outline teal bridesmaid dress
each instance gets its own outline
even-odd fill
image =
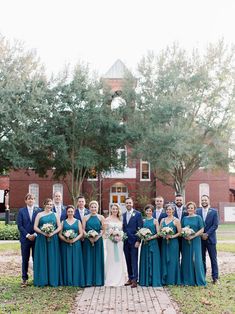
[[[205,275],[202,258],[201,247],[201,240],[200,236],[199,236],[189,241],[184,239],[183,238],[182,247],[182,251],[181,274],[181,281],[183,285],[196,286],[205,286],[206,284]],[[204,225],[201,217],[197,215],[193,216],[187,216],[183,218],[182,223],[182,228],[188,226],[196,232],[205,226]]]
[[[87,238],[84,239],[83,250],[84,269],[85,273],[85,286],[104,286],[104,253],[103,240],[102,236],[99,240],[94,243],[93,247],[91,243]],[[94,230],[99,233],[101,232],[102,224],[97,216],[90,216],[86,223],[86,227],[85,231]]]
[[[168,241],[165,239],[162,240],[161,260],[162,270],[162,284],[165,285],[180,285],[181,282],[180,277],[180,272],[179,251],[179,243],[178,238],[173,238],[175,239],[169,239]],[[177,229],[172,220],[169,224],[166,223],[164,218],[162,225],[162,227],[169,227],[173,229],[175,235],[177,233]]]
[[[45,236],[41,234],[37,234],[35,246],[34,259],[34,286],[45,286],[47,285],[55,287],[61,284],[61,273],[60,256],[60,252],[58,234],[56,234],[48,240]],[[54,213],[51,213],[47,215],[40,218],[38,227],[41,228],[44,223],[49,223],[53,224],[57,229],[56,217]]]
[[[162,286],[161,277],[161,268],[160,253],[157,239],[153,239],[153,240],[148,241],[145,243],[142,241],[140,256],[139,280],[139,284],[142,286],[149,286],[158,287]],[[146,219],[144,222],[143,227],[146,228],[150,229],[153,235],[157,234],[156,227],[154,224],[154,218],[150,218],[152,219]]]
[[[61,241],[61,255],[62,277],[63,285],[68,286],[74,286],[85,287],[85,279],[83,263],[83,259],[81,241],[79,240],[72,244]],[[62,232],[68,230],[74,230],[77,236],[79,232],[78,224],[78,220],[75,219],[74,223],[70,225],[66,220],[63,223],[63,228]]]

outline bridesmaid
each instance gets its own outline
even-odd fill
[[[160,253],[157,239],[159,228],[158,220],[153,218],[152,216],[154,208],[151,204],[145,206],[144,210],[146,215],[146,218],[142,227],[150,229],[152,233],[151,237],[147,239],[146,243],[142,241],[140,256],[139,284],[142,286],[149,286],[158,287],[162,286],[161,279],[161,268]]]
[[[196,204],[191,201],[186,204],[188,215],[189,216],[185,216],[182,221],[182,228],[188,226],[196,232],[187,238],[183,238],[182,247],[182,253],[181,272],[182,284],[192,286],[204,286],[206,285],[204,268],[203,265],[201,250],[201,240],[200,236],[204,231],[204,225],[201,216],[195,214],[196,208]]]
[[[59,244],[58,233],[61,229],[61,225],[59,219],[52,210],[53,204],[52,199],[48,198],[44,202],[44,211],[39,213],[36,217],[34,227],[34,229],[37,233],[36,241],[35,245],[34,266],[34,286],[57,286],[61,284],[60,254]],[[54,227],[54,231],[49,234],[47,234],[41,230],[41,229],[44,224],[52,224]]]
[[[167,235],[162,241],[161,259],[162,271],[162,285],[180,285],[180,273],[179,250],[179,243],[177,239],[181,232],[181,226],[180,222],[178,218],[174,217],[174,204],[166,204],[166,211],[167,217],[162,219],[160,225],[160,230],[165,227],[169,227],[173,229],[174,235]]]
[[[104,286],[104,250],[102,234],[103,233],[104,217],[98,214],[98,208],[99,206],[97,201],[91,201],[89,205],[90,214],[83,217],[83,228],[85,237],[84,241],[83,250],[84,268],[85,274],[85,286]],[[87,238],[87,234],[89,230],[94,230],[99,234],[94,238]]]
[[[85,280],[83,264],[83,260],[81,243],[80,241],[83,236],[83,231],[81,222],[78,219],[74,218],[74,214],[75,210],[74,206],[68,205],[66,209],[67,219],[62,222],[62,229],[59,234],[61,240],[61,259],[62,269],[63,285],[68,286],[74,286],[85,287]],[[66,238],[63,233],[73,229],[75,238],[71,239]]]

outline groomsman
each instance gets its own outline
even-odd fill
[[[182,225],[182,221],[184,217],[188,215],[187,212],[186,206],[183,205],[183,195],[181,194],[176,194],[175,199],[175,207],[174,216],[179,219],[179,220]],[[179,247],[179,251],[182,255],[182,238],[180,237],[178,237]]]
[[[137,288],[138,272],[138,249],[140,245],[140,241],[136,235],[137,231],[143,226],[142,214],[133,208],[133,202],[132,198],[128,197],[125,202],[125,204],[127,211],[123,215],[123,231],[127,234],[128,238],[124,242],[124,252],[126,260],[127,267],[128,273],[128,280],[125,285],[131,285],[131,288]]]
[[[167,215],[163,207],[164,207],[164,198],[161,196],[157,196],[155,199],[155,209],[153,213],[153,218],[158,219],[159,225],[161,221],[161,220],[166,217],[167,217]]]
[[[210,201],[209,196],[205,195],[204,194],[201,198],[201,205],[202,207],[197,209],[197,214],[201,216],[203,220],[205,225],[204,232],[201,237],[202,247],[202,255],[205,272],[206,272],[206,251],[208,251],[209,257],[211,262],[212,274],[212,280],[215,285],[218,281],[219,275],[217,257],[216,243],[217,243],[216,235],[216,231],[218,227],[219,221],[218,214],[217,210],[210,207]]]
[[[53,202],[54,206],[53,206],[52,210],[59,218],[61,222],[62,220],[63,215],[64,217],[64,210],[66,215],[66,208],[62,203],[62,193],[58,191],[56,191],[53,196]]]
[[[84,196],[79,196],[77,199],[77,207],[75,211],[74,217],[82,222],[82,221],[84,217],[85,216],[89,214],[90,214],[89,208],[88,210],[85,206],[86,202],[86,201]]]
[[[167,217],[167,215],[163,207],[164,205],[164,198],[160,195],[155,198],[155,211],[153,213],[153,218],[157,219],[160,225],[161,220],[166,217]],[[162,239],[161,237],[160,237],[158,238],[157,238],[159,249],[161,253]]]
[[[27,285],[28,275],[28,268],[30,256],[30,251],[32,251],[32,258],[34,257],[34,253],[35,241],[37,235],[34,231],[34,224],[35,218],[40,209],[34,206],[35,202],[35,198],[33,194],[28,193],[25,197],[26,207],[20,208],[18,214],[17,219],[17,223],[20,234],[21,251],[22,259],[22,281],[21,286],[24,287]]]

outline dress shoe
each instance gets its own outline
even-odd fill
[[[218,279],[213,279],[212,283],[216,285],[219,285],[220,283]]]
[[[125,286],[127,286],[132,285],[132,281],[129,279],[125,284]]]
[[[27,281],[25,280],[24,279],[21,283],[21,287],[26,287],[27,285]]]
[[[134,279],[132,282],[131,288],[136,288],[137,287],[137,283]]]

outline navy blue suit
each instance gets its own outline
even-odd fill
[[[217,254],[216,245],[217,241],[216,236],[216,231],[218,227],[219,221],[217,209],[209,208],[208,211],[204,224],[205,224],[204,233],[205,233],[209,236],[207,240],[201,240],[202,244],[202,255],[205,272],[206,272],[206,250],[207,250],[211,261],[212,275],[212,279],[217,281],[218,277],[218,269]],[[203,211],[202,207],[197,209],[197,214],[201,216],[203,220]]]
[[[128,273],[129,280],[132,280],[137,281],[138,279],[138,248],[135,248],[135,243],[140,240],[139,239],[136,235],[137,231],[141,228],[143,227],[143,222],[141,213],[134,209],[131,217],[130,218],[129,222],[127,224],[127,215],[126,211],[123,215],[123,230],[127,235],[128,238],[124,241],[124,252],[126,260]]]
[[[167,217],[167,215],[165,211],[163,209],[162,211],[158,218],[159,226],[160,224],[160,223],[162,219]],[[161,236],[160,238],[159,236],[157,239],[160,252],[161,252],[162,240]],[[153,213],[153,218],[156,219],[156,209]]]
[[[35,233],[34,228],[34,224],[35,218],[37,214],[40,210],[38,208],[34,207],[32,218],[31,222],[27,206],[23,208],[20,208],[18,214],[17,219],[17,223],[20,234],[21,251],[22,257],[22,277],[23,281],[28,280],[28,267],[30,255],[30,249],[32,249],[32,257],[34,257],[34,251],[35,241],[31,241],[27,238],[26,237],[27,234],[31,234],[31,235]]]
[[[77,209],[79,208],[75,209],[74,216],[74,218],[78,219],[82,224],[82,219],[80,215],[79,209]],[[61,214],[61,221],[64,221],[66,219],[67,219],[66,207]],[[85,211],[84,216],[89,215],[87,214],[91,214],[90,213],[89,209],[85,208]]]

